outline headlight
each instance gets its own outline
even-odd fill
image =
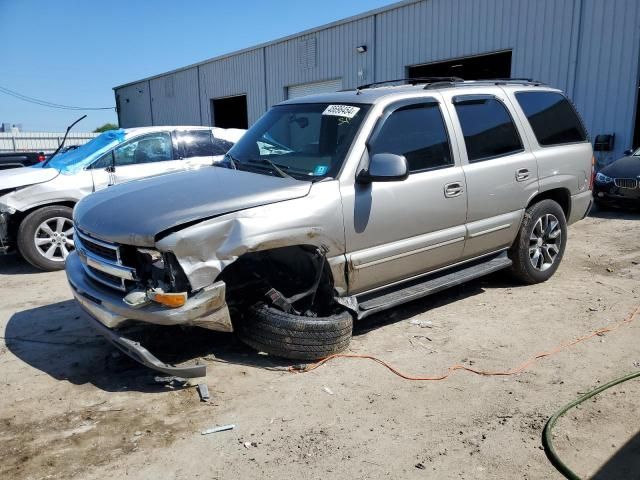
[[[596,181],[600,183],[611,183],[615,180],[614,179],[600,172],[596,174]]]

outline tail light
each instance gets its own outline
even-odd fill
[[[43,152],[39,152],[38,157],[38,162],[44,162],[46,159],[46,157]]]
[[[592,156],[591,167],[591,173],[589,183],[589,190],[593,190],[595,175],[596,174],[595,169],[595,164],[596,166],[595,160],[595,156]]]

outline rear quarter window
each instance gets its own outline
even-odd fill
[[[539,92],[519,92],[515,94],[516,98],[527,118],[530,124],[538,142],[542,146],[549,146],[588,141],[586,131],[577,113],[565,96],[559,93],[541,91]]]

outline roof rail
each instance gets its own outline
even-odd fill
[[[546,85],[544,82],[538,81],[528,78],[497,78],[493,79],[469,80],[458,82],[450,82],[444,81],[427,84],[424,88],[427,89],[431,89],[440,88],[444,86],[454,86],[483,85],[530,85],[535,86]]]
[[[356,87],[356,91],[372,88],[377,86],[391,83],[404,82],[407,84],[414,85],[421,83],[449,82],[463,82],[464,80],[458,77],[454,77],[424,77],[402,78],[384,81],[374,82]]]

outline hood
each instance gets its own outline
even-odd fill
[[[600,170],[604,174],[613,178],[637,178],[640,174],[640,156],[626,156],[614,162]]]
[[[22,168],[17,168],[4,170],[0,171],[0,191],[7,189],[10,189],[27,186],[52,180],[59,175],[58,169],[50,168],[44,168],[24,167]]]
[[[79,228],[101,239],[118,243],[141,246],[154,246],[156,234],[184,224],[203,220],[231,212],[277,202],[303,197],[309,193],[311,182],[275,177],[219,167],[209,167],[203,169],[163,175],[114,186],[90,195],[77,204],[74,211],[74,220]]]

